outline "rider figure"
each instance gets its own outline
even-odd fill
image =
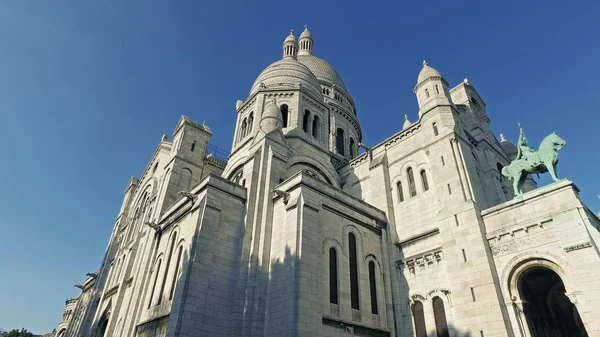
[[[527,145],[527,139],[519,122],[520,133],[517,148],[518,146],[518,151],[517,156],[515,160],[521,159],[522,158],[529,162],[534,166],[540,161],[535,150]]]

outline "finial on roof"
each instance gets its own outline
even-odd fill
[[[412,126],[412,122],[410,122],[407,114],[405,114],[405,122],[403,124],[403,128],[402,128],[403,130],[408,128],[408,127]]]
[[[163,134],[162,139],[160,140],[165,141],[169,140],[168,139],[168,135],[167,134]]]
[[[306,25],[304,25],[305,30],[308,30],[308,26]]]
[[[426,67],[424,66],[428,66],[428,64],[426,60],[423,61],[423,66]]]
[[[294,35],[294,31],[292,28],[290,31],[290,35]]]
[[[501,132],[500,137],[502,142],[506,141],[506,138],[505,137]]]
[[[466,78],[462,81],[466,84],[470,84],[469,80],[467,79],[469,78]]]

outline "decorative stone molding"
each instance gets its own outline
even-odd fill
[[[427,252],[404,260],[400,260],[396,261],[396,266],[399,271],[404,271],[407,267],[410,274],[416,274],[417,267],[422,270],[427,267],[434,265],[438,265],[443,259],[443,252],[440,247],[439,249]]]
[[[558,240],[556,233],[552,229],[548,229],[549,225],[552,221],[550,218],[545,220],[521,225],[521,224],[513,226],[505,230],[488,235],[487,238],[493,256],[500,256],[516,252],[520,250],[537,246]]]

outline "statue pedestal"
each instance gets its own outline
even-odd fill
[[[600,299],[600,272],[600,254],[595,247],[600,246],[600,221],[579,199],[579,190],[571,180],[565,179],[527,193],[501,204],[482,211],[481,215],[485,226],[485,235],[498,277],[499,284],[514,328],[519,326],[518,316],[509,300],[516,296],[519,300],[519,277],[532,267],[542,271],[549,270],[559,276],[568,293],[576,293],[578,300],[577,309],[588,332],[600,330],[600,318],[597,314],[595,301]]]

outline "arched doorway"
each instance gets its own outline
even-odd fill
[[[580,317],[576,307],[565,294],[566,292],[563,281],[557,273],[547,267],[541,266],[533,266],[523,271],[519,276],[517,283],[519,295],[523,304],[523,311],[531,337],[581,337],[588,336]]]

